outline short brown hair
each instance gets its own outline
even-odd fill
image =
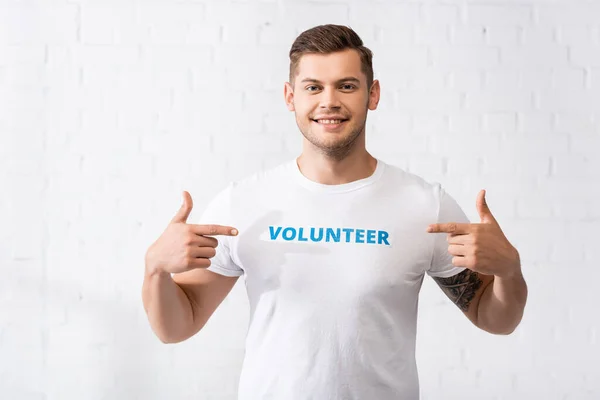
[[[361,63],[361,70],[366,75],[368,88],[369,90],[373,82],[372,51],[363,45],[363,41],[355,31],[348,27],[340,25],[328,24],[314,27],[303,32],[296,38],[289,52],[290,64],[289,80],[293,84],[297,66],[302,55],[307,54],[327,54],[348,49],[353,49],[359,52]]]

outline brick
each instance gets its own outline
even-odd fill
[[[517,116],[517,123],[518,127],[517,130],[521,132],[552,132],[554,129],[553,115],[549,113],[522,113]]]
[[[576,154],[562,155],[556,155],[552,157],[552,175],[560,178],[577,177],[585,177],[594,178],[600,176],[600,171],[599,164],[591,155],[587,156],[580,153],[574,153]]]
[[[472,113],[458,113],[454,112],[449,115],[449,131],[454,133],[455,132],[461,134],[479,133],[482,129],[482,117],[480,114]]]
[[[485,44],[486,38],[486,28],[482,26],[475,26],[471,25],[465,26],[457,25],[459,26],[451,26],[451,38],[450,40],[453,45],[464,46],[481,46]]]
[[[291,45],[300,32],[292,25],[281,22],[275,22],[271,23],[269,22],[258,26],[258,43],[264,45],[287,45],[291,47]]]
[[[385,9],[368,4],[353,4],[349,10],[349,20],[356,20],[377,21],[377,24],[383,27],[394,26],[408,24],[417,24],[421,19],[420,5],[416,4],[390,4],[385,6]],[[337,14],[329,14],[332,15],[341,15],[344,10],[339,9]],[[314,11],[319,13],[319,8]]]
[[[485,70],[484,75],[484,80],[483,89],[485,90],[498,91],[511,89],[515,89],[519,87],[519,72],[515,69],[500,68],[498,69]]]
[[[380,130],[377,133],[369,131],[366,140],[368,150],[374,154],[380,154],[411,155],[427,152],[427,138],[422,135],[415,135],[403,133],[398,130],[392,129]]]
[[[404,24],[395,25],[381,26],[376,28],[375,41],[384,45],[395,45],[405,46],[414,45],[416,42],[416,28],[414,25]],[[379,53],[373,56],[379,57]],[[368,44],[367,47],[371,47]]]
[[[447,91],[406,91],[398,94],[398,108],[401,110],[409,110],[414,111],[424,109],[437,112],[444,111],[457,111],[460,107],[460,94],[458,93]]]
[[[431,136],[428,142],[430,151],[435,154],[454,155],[472,155],[474,154],[485,155],[496,152],[499,144],[499,138],[494,136],[485,135],[459,135],[455,134],[450,136]]]
[[[517,120],[516,113],[506,112],[499,112],[497,113],[488,113],[484,115],[483,120],[483,131],[486,132],[503,132],[503,133],[516,131],[516,122]]]
[[[519,87],[524,90],[537,90],[546,89],[552,85],[552,78],[553,68],[545,67],[541,67],[538,69],[530,69],[527,67],[522,68],[515,68],[520,70],[520,76]]]
[[[447,81],[449,80],[448,73],[431,68],[425,69],[407,71],[401,75],[405,76],[408,80],[410,89],[415,90],[443,90],[446,86]]]
[[[141,31],[149,33],[144,41],[145,43],[162,44],[178,44],[182,42],[182,38],[185,39],[191,25],[204,20],[206,17],[206,12],[204,4],[190,3],[144,3],[144,5],[136,7],[136,23]]]
[[[575,111],[571,113],[556,113],[556,131],[571,132],[577,135],[584,133],[592,134],[598,127],[598,121],[594,121],[592,114],[579,111]]]
[[[318,25],[329,24],[349,25],[351,21],[368,20],[363,18],[349,18],[349,5],[343,4],[311,3],[310,8],[300,3],[290,3],[285,4],[277,15],[280,20],[293,21],[293,26],[300,32],[304,31]],[[359,5],[353,5],[350,9],[353,9]]]
[[[430,156],[426,155],[419,155],[415,156],[409,157],[407,171],[421,176],[436,176],[443,175],[444,171],[444,162],[443,158],[438,155],[434,155]]]
[[[546,67],[549,65],[561,67],[569,65],[568,53],[567,49],[561,46],[549,44],[547,45],[529,46],[525,46],[506,48],[502,48],[500,56],[501,64],[508,67],[515,67],[531,69],[539,67]]]
[[[520,36],[521,28],[516,26],[486,26],[485,28],[486,44],[490,46],[512,46],[516,45],[519,41]]]
[[[536,22],[540,25],[568,25],[572,26],[593,25],[598,23],[598,15],[600,15],[600,4],[583,2],[578,3],[576,7],[562,3],[536,4]]]
[[[114,44],[127,45],[143,43],[149,40],[149,30],[137,22],[136,8],[132,3],[104,4],[86,2],[81,5],[80,20],[81,27],[80,42],[84,44]]]
[[[456,25],[460,23],[461,6],[450,4],[443,4],[429,3],[427,4],[421,4],[421,18],[423,22],[427,24],[444,25]]]
[[[597,112],[600,108],[600,93],[587,90],[569,89],[566,88],[562,90],[551,90],[541,91],[536,94],[539,98],[539,107],[544,110],[558,112]]]
[[[560,90],[578,89],[585,90],[586,75],[586,71],[583,69],[569,69],[555,68],[553,72],[553,87]]]
[[[459,177],[467,175],[469,176],[481,173],[481,166],[482,162],[480,158],[476,155],[468,155],[470,156],[452,157],[448,157],[446,165],[446,174],[449,176],[455,176]]]
[[[591,68],[587,71],[591,71],[586,74],[587,81],[586,79],[587,86],[585,87],[593,91],[600,91],[600,68]]]
[[[53,44],[62,44],[73,43],[77,41],[77,4],[52,4],[52,6],[39,4],[21,4],[16,1],[11,4],[3,4],[0,9],[0,44],[34,44],[38,45],[42,43]]]
[[[529,46],[545,46],[556,43],[556,28],[553,26],[527,26],[522,28],[521,35],[520,45]]]
[[[508,176],[531,177],[547,176],[550,171],[550,156],[542,154],[515,154],[511,151],[499,152],[496,154],[489,154],[483,159],[482,170],[482,174],[488,176]]]
[[[259,27],[248,26],[247,24],[225,23],[222,27],[223,37],[222,39],[224,44],[245,45],[257,45],[259,41]]]
[[[507,91],[487,91],[480,93],[467,93],[465,109],[471,111],[493,112],[510,111],[526,111],[532,109],[532,95],[527,92]]]
[[[413,115],[412,132],[419,134],[442,134],[448,131],[448,116],[441,114],[433,114],[423,112],[425,113],[416,113]]]
[[[376,52],[378,48],[374,47],[373,49],[377,57],[374,61],[376,60],[376,65],[378,70],[389,69],[395,70],[398,68],[421,68],[428,67],[429,61],[428,49],[423,46],[395,46],[395,52],[386,51]]]
[[[421,24],[415,28],[415,43],[418,45],[442,45],[450,43],[451,32],[450,27],[443,25],[433,25]]]
[[[467,22],[471,24],[498,25],[529,25],[532,21],[532,8],[529,6],[525,6],[512,4],[494,5],[481,5],[469,4],[466,9]]]
[[[218,21],[222,23],[237,24],[255,27],[267,23],[274,23],[277,18],[281,14],[281,10],[278,9],[278,5],[273,3],[264,3],[250,4],[236,3],[235,6],[225,3],[210,1],[212,2],[206,2],[205,15],[206,20],[211,21]]]
[[[556,36],[558,44],[567,45],[575,45],[579,46],[584,45],[590,45],[595,42],[593,33],[594,31],[592,27],[588,25],[577,26],[571,25],[561,26],[556,27]]]
[[[433,66],[440,67],[465,68],[490,68],[499,64],[499,50],[497,49],[480,46],[455,46],[451,47],[431,47]]]
[[[571,149],[572,153],[583,154],[589,154],[593,149],[595,150],[600,148],[600,135],[596,132],[589,132],[583,131],[581,132],[573,132],[570,137]]]
[[[482,89],[484,80],[484,72],[478,69],[462,68],[457,69],[450,69],[449,76],[449,88],[454,90],[467,91],[467,92],[474,91],[479,91]],[[442,70],[446,71],[443,67]],[[435,68],[438,70],[441,68]]]
[[[530,134],[516,135],[505,137],[501,142],[499,151],[504,152],[511,152],[514,154],[563,154],[568,152],[569,142],[569,138],[565,135],[541,133],[534,133]]]
[[[44,63],[45,59],[45,46],[39,44],[23,46],[15,44],[13,45],[8,44],[2,45],[0,43],[0,65],[7,66],[7,65],[16,66],[22,65],[37,66]]]
[[[572,65],[580,67],[593,67],[595,68],[600,67],[600,45],[588,46],[575,45],[570,47],[570,60]]]

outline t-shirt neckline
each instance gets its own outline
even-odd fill
[[[379,159],[375,158],[377,162],[375,171],[369,176],[365,178],[342,184],[329,185],[313,181],[303,175],[297,163],[297,159],[295,157],[290,163],[294,178],[299,184],[308,189],[323,193],[344,193],[360,189],[377,181],[383,173],[386,165]]]

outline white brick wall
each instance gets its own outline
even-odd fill
[[[342,23],[354,27],[374,53],[375,73],[384,90],[380,109],[369,115],[367,143],[374,155],[442,184],[453,194],[474,222],[478,220],[474,200],[479,189],[487,189],[489,204],[510,240],[519,248],[531,294],[523,323],[512,336],[492,336],[473,327],[428,278],[422,290],[417,353],[423,399],[600,399],[599,297],[596,286],[600,279],[596,255],[600,218],[600,3],[588,1],[415,1],[403,3],[382,0],[280,1],[155,0],[150,2],[85,0],[23,1],[0,1],[0,358],[0,399],[235,399],[249,312],[242,283],[236,286],[205,329],[189,341],[176,345],[163,345],[151,334],[140,299],[144,252],[180,206],[182,189],[190,191],[196,204],[190,220],[197,218],[211,196],[229,181],[296,156],[301,142],[293,116],[284,106],[282,88],[287,76],[287,52],[296,34],[318,23]]]

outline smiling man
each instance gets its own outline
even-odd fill
[[[144,302],[153,329],[164,342],[178,342],[193,336],[203,327],[241,275],[244,279],[250,306],[250,320],[246,340],[246,351],[239,384],[239,399],[419,399],[419,384],[415,355],[418,296],[425,275],[429,275],[477,328],[496,334],[510,334],[522,319],[527,293],[517,250],[509,243],[485,201],[485,191],[479,192],[475,204],[482,221],[471,224],[456,201],[437,183],[432,183],[370,155],[365,146],[367,111],[376,109],[380,98],[380,83],[373,79],[372,54],[353,30],[345,26],[323,25],[304,31],[293,43],[290,53],[290,76],[284,87],[284,98],[304,138],[301,155],[291,161],[230,184],[211,201],[197,226],[185,223],[192,208],[191,196],[184,191],[184,203],[166,231],[147,251]]]

